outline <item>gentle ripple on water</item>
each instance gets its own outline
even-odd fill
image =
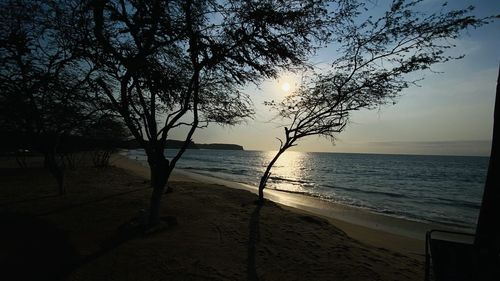
[[[488,157],[442,156],[363,154],[335,153],[319,153],[285,152],[275,165],[267,187],[292,192],[298,192],[340,203],[368,209],[377,212],[410,219],[447,224],[472,230],[476,223],[486,176],[488,163]],[[208,175],[257,186],[267,164],[276,152],[215,150],[188,150],[178,162],[177,167]],[[129,157],[145,161],[144,150],[129,150]],[[167,157],[172,157],[176,150],[166,150]]]

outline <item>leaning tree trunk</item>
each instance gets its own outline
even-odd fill
[[[150,201],[150,207],[147,225],[152,226],[158,224],[160,220],[160,209],[162,196],[167,182],[172,170],[170,167],[168,159],[166,159],[163,153],[163,150],[159,150],[151,153],[148,157],[148,162],[150,167],[151,177],[151,186],[153,190]]]
[[[271,173],[270,172],[275,163],[286,149],[287,148],[281,148],[274,157],[268,165],[260,181],[259,187],[258,202],[261,204],[265,203],[264,202],[264,190]]]

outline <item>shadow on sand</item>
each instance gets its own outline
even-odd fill
[[[178,222],[172,217],[163,217],[161,226],[153,229],[146,229],[140,222],[140,218],[135,218],[122,225],[106,239],[100,243],[100,250],[82,257],[71,242],[67,232],[48,220],[35,216],[17,213],[1,214],[0,219],[0,265],[0,280],[39,281],[51,281],[66,280],[71,272],[84,265],[95,260],[131,240],[160,232],[176,226]]]
[[[247,281],[257,281],[259,280],[256,269],[256,252],[257,244],[260,239],[260,231],[259,227],[260,213],[262,205],[257,203],[255,208],[251,216],[249,226],[249,235],[247,257]]]
[[[70,242],[67,233],[49,221],[37,217],[21,214],[5,214],[0,217],[0,250],[0,270],[1,274],[0,279],[5,280],[65,280],[67,276],[78,261],[78,255],[73,246]]]
[[[60,195],[54,194],[50,195],[45,195],[36,197],[28,198],[20,200],[8,201],[9,202],[0,203],[0,207],[6,207],[12,205],[21,204],[31,202],[36,202],[45,199],[57,198],[61,196]]]

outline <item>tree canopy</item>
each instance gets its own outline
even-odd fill
[[[102,106],[102,99],[95,95],[95,89],[89,79],[93,71],[91,67],[85,67],[84,62],[75,51],[75,44],[64,36],[66,28],[74,23],[67,6],[59,6],[59,1],[47,1],[11,0],[0,3],[0,30],[0,83],[2,90],[0,94],[0,121],[4,144],[10,144],[11,149],[34,150],[44,154],[46,164],[59,183],[60,193],[64,193],[62,180],[63,176],[62,163],[56,156],[60,151],[66,136],[81,134],[90,126],[110,114]]]
[[[145,149],[151,169],[153,191],[149,221],[155,224],[158,220],[160,198],[171,171],[191,140],[195,130],[208,122],[223,124],[234,124],[253,115],[250,99],[241,90],[242,86],[276,76],[279,70],[302,66],[319,45],[329,40],[331,25],[346,20],[356,7],[343,0],[335,1],[312,0],[306,1],[216,1],[203,0],[191,1],[144,1],[92,0],[79,6],[82,16],[81,26],[74,32],[76,40],[81,40],[81,52],[99,70],[93,78],[107,98],[111,108],[120,114],[133,135]],[[168,135],[173,128],[187,126],[184,145],[172,159],[166,159],[163,153]],[[328,10],[328,3],[333,3],[336,9]]]
[[[471,15],[472,6],[461,10],[443,11],[427,14],[418,11],[418,4],[423,1],[394,0],[387,11],[378,18],[368,17],[364,20],[345,21],[341,28],[332,29],[333,35],[338,46],[336,58],[332,59],[329,69],[322,73],[312,73],[303,79],[303,84],[293,93],[280,102],[272,101],[266,103],[283,123],[285,137],[280,140],[279,150],[266,169],[260,181],[259,198],[263,199],[263,190],[269,177],[271,168],[282,153],[296,144],[302,138],[315,135],[326,137],[334,141],[337,135],[345,129],[352,112],[361,109],[372,109],[390,102],[394,103],[403,90],[417,83],[408,74],[429,68],[436,63],[443,63],[453,59],[459,59],[463,56],[451,56],[445,51],[454,47],[451,39],[457,38],[464,29],[478,27],[488,23],[493,17],[481,19]]]

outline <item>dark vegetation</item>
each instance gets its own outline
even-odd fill
[[[249,99],[240,91],[245,84],[276,76],[279,70],[301,66],[319,43],[327,41],[330,25],[350,15],[353,7],[345,1],[336,1],[334,12],[330,14],[326,7],[327,1],[313,0],[309,1],[168,1],[89,1],[75,8],[80,14],[83,24],[73,33],[84,38],[80,43],[82,53],[92,65],[99,68],[94,80],[113,111],[119,113],[133,136],[145,150],[151,173],[151,185],[153,189],[150,206],[148,224],[155,225],[160,221],[160,201],[171,172],[189,144],[196,129],[212,122],[224,125],[237,123],[253,114]],[[172,159],[166,159],[163,153],[169,133],[177,127],[186,127],[184,144]]]
[[[269,163],[261,179],[259,187],[259,201],[263,202],[264,196],[263,191],[270,176],[273,165],[286,150],[297,145],[300,139],[311,136],[318,136],[328,138],[333,142],[339,133],[343,131],[348,124],[351,113],[361,109],[374,109],[389,103],[394,104],[401,91],[411,86],[415,86],[419,80],[412,79],[408,74],[430,69],[434,64],[443,63],[463,56],[452,56],[445,52],[455,46],[451,40],[458,38],[461,33],[469,28],[477,28],[491,21],[494,17],[482,19],[472,16],[473,7],[445,12],[441,10],[435,13],[418,13],[420,1],[393,1],[388,10],[378,18],[370,16],[366,20],[347,22],[340,28],[332,31],[338,46],[337,56],[333,58],[328,69],[320,73],[311,72],[304,74],[303,82],[296,91],[281,101],[265,102],[275,113],[284,128],[284,138],[278,138],[280,145],[275,157]]]
[[[235,144],[217,143],[206,144],[196,143],[194,141],[190,141],[185,149],[207,149],[230,150],[243,150],[243,146]],[[118,146],[122,148],[133,149],[143,148],[136,140],[132,139],[132,140],[124,141]],[[178,140],[166,140],[166,147],[170,149],[179,149],[183,147],[185,142]]]
[[[65,194],[64,177],[66,166],[73,167],[75,163],[73,153],[84,150],[102,151],[111,149],[113,143],[129,134],[120,121],[108,110],[104,107],[103,101],[96,93],[95,88],[89,79],[95,69],[85,67],[76,52],[76,42],[69,40],[65,34],[69,25],[76,24],[77,18],[73,17],[59,1],[2,1],[1,6],[2,13],[0,17],[0,80],[2,91],[0,95],[0,130],[2,134],[2,149],[17,151],[19,165],[25,166],[23,159],[26,153],[35,152],[43,155],[45,166],[57,180],[60,195]]]

